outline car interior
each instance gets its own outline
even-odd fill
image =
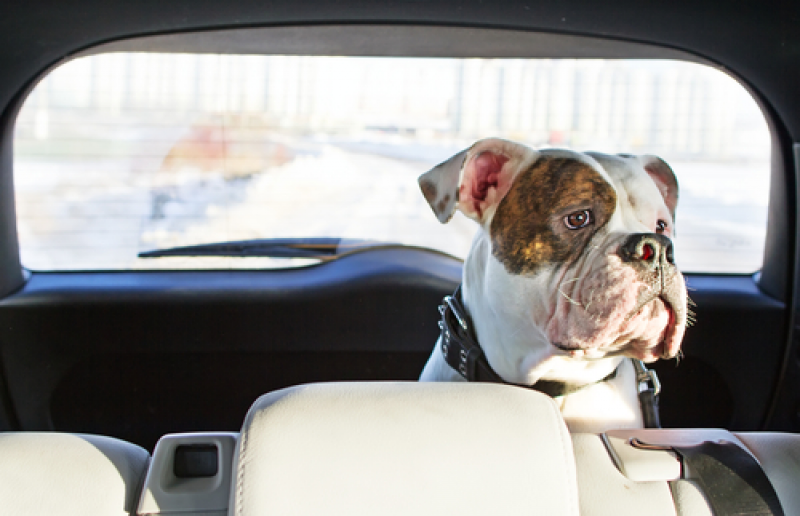
[[[422,1],[193,2],[36,2],[6,7],[0,36],[0,304],[0,512],[8,514],[411,514],[531,512],[537,514],[800,514],[800,350],[795,341],[798,256],[797,240],[800,108],[800,35],[792,29],[799,7],[778,2],[719,5],[713,2],[674,4],[575,1],[559,3]],[[696,323],[687,330],[680,359],[651,363],[660,380],[660,428],[614,430],[601,434],[569,433],[552,399],[533,391],[493,384],[416,382],[439,336],[437,305],[461,283],[462,258],[421,245],[360,243],[335,256],[312,255],[311,265],[238,268],[200,265],[115,267],[31,265],[25,246],[32,218],[46,203],[26,194],[27,154],[27,109],[35,131],[38,87],[60,68],[97,56],[158,54],[456,59],[626,60],[675,61],[706,67],[733,79],[758,107],[768,130],[763,257],[756,269],[685,271]],[[242,238],[204,254],[180,242],[137,249],[141,263],[154,261],[143,252],[163,247],[182,256],[246,256]],[[299,258],[285,249],[344,245],[318,240],[271,241],[264,256]],[[726,483],[702,469],[711,461],[734,473]],[[735,246],[714,255],[714,260],[735,259]],[[80,134],[82,119],[77,116],[64,131]],[[721,166],[713,182],[735,181]],[[289,145],[277,138],[271,149]]]

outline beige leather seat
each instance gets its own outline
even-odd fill
[[[431,383],[340,383],[299,386],[264,395],[249,410],[234,456],[234,477],[229,514],[238,516],[261,515],[439,515],[443,514],[642,515],[712,515],[708,500],[694,480],[682,477],[681,462],[670,451],[627,450],[630,429],[606,435],[569,434],[552,400],[536,392],[493,384]],[[657,435],[645,432],[644,439],[680,445],[696,441],[722,439],[736,442],[757,457],[775,488],[787,515],[800,514],[800,495],[796,488],[800,475],[800,436],[781,434],[734,434],[715,430],[662,431]]]
[[[488,384],[421,383],[340,383],[299,386],[271,393],[258,399],[247,415],[235,456],[235,477],[229,514],[238,516],[259,515],[338,515],[430,515],[545,514],[549,516],[578,515],[578,497],[571,440],[552,399],[523,390]]]
[[[734,433],[718,429],[684,429],[638,430],[626,429],[608,432],[602,435],[578,434],[572,436],[575,455],[582,514],[595,516],[644,515],[713,516],[714,512],[707,496],[696,480],[695,475],[684,468],[674,452],[666,450],[642,450],[630,445],[631,437],[658,447],[697,445],[705,441],[734,443],[756,459],[769,480],[786,515],[800,514],[800,492],[796,489],[800,478],[800,435],[769,433]]]
[[[67,515],[94,516],[120,516],[133,514],[149,459],[148,451],[135,445],[112,438],[90,435],[43,432],[0,432],[0,513],[18,516]]]
[[[784,433],[756,432],[735,433],[738,439],[744,444],[760,463],[776,491],[784,510],[787,515],[793,515],[800,514],[800,460],[800,435]]]

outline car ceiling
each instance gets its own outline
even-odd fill
[[[0,29],[0,62],[5,78],[0,88],[0,104],[4,105],[44,69],[68,55],[94,45],[129,36],[203,29],[292,24],[392,22],[414,24],[439,24],[534,30],[580,35],[592,35],[649,43],[688,51],[723,66],[748,79],[783,113],[796,113],[799,100],[796,94],[800,81],[800,67],[796,66],[800,42],[795,28],[800,9],[796,3],[772,1],[705,2],[651,2],[629,1],[598,2],[591,0],[532,2],[521,1],[397,0],[379,2],[358,0],[333,2],[319,1],[273,1],[268,3],[249,0],[227,2],[175,0],[168,2],[143,1],[137,2],[88,0],[16,2],[5,5]],[[794,117],[785,123],[796,141],[800,132],[800,117]]]
[[[596,36],[606,40],[603,47],[593,40],[570,44],[568,40],[530,39],[530,46],[545,45],[554,52],[565,53],[564,44],[580,56],[580,48],[603,48],[608,57],[614,56],[613,41],[650,44],[662,47],[663,57],[675,57],[669,49],[693,55],[695,59],[726,69],[749,86],[767,114],[778,144],[773,183],[794,185],[793,164],[786,150],[800,138],[800,100],[796,93],[800,87],[800,37],[795,29],[800,13],[800,5],[790,2],[764,1],[713,2],[661,2],[573,0],[540,2],[471,0],[311,1],[306,2],[234,0],[229,2],[174,0],[167,2],[144,1],[134,2],[89,0],[57,1],[6,2],[0,22],[0,106],[2,139],[0,185],[2,196],[0,239],[7,244],[0,251],[0,293],[8,293],[23,284],[16,242],[11,179],[13,124],[17,109],[29,89],[49,68],[92,47],[128,38],[188,31],[323,24],[392,24],[473,27],[534,31],[571,36]],[[791,261],[784,249],[795,247],[782,236],[794,234],[794,220],[785,214],[794,203],[794,192],[774,191],[770,206],[770,231],[761,286],[770,294],[785,300]],[[793,171],[783,178],[783,170]]]

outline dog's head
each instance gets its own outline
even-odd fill
[[[486,251],[472,272],[473,291],[489,299],[490,310],[495,316],[512,318],[513,331],[524,333],[528,318],[532,329],[544,334],[549,344],[560,354],[578,358],[595,358],[624,355],[648,361],[677,356],[687,321],[687,298],[684,280],[674,264],[671,239],[678,196],[678,183],[668,164],[654,156],[608,155],[560,150],[534,150],[507,140],[483,139],[420,177],[421,190],[440,221],[446,223],[457,209],[480,224],[479,247]]]

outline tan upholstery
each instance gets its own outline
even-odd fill
[[[573,441],[577,470],[581,515],[588,516],[637,516],[645,514],[649,516],[675,516],[676,512],[668,481],[637,482],[626,478],[615,465],[601,437],[595,434],[574,434]]]
[[[267,515],[427,515],[546,514],[550,516],[579,514],[571,439],[553,401],[544,395],[521,389],[488,384],[433,383],[342,383],[299,386],[261,396],[249,411],[239,440],[230,516]]]
[[[800,436],[787,434],[739,433],[713,429],[619,430],[604,434],[569,434],[552,400],[533,391],[492,384],[436,383],[343,383],[300,386],[262,396],[249,411],[235,452],[234,479],[229,516],[272,515],[391,515],[580,514],[586,516],[711,516],[713,512],[698,483],[684,477],[679,458],[668,446],[689,446],[705,441],[728,441],[742,446],[757,458],[776,489],[786,514],[800,514],[800,491],[796,487],[800,472]],[[633,437],[646,444],[664,446],[654,450],[629,445]]]
[[[713,512],[706,496],[693,478],[692,473],[681,472],[680,461],[673,452],[662,450],[642,450],[630,446],[629,441],[634,437],[647,444],[666,447],[673,446],[692,446],[705,441],[734,443],[753,455],[771,482],[787,515],[800,513],[800,492],[796,489],[800,478],[800,436],[792,434],[770,433],[734,433],[720,429],[624,429],[606,432],[605,439],[615,473],[608,472],[602,457],[602,450],[594,441],[600,436],[580,435],[574,436],[582,514],[637,514],[636,510],[630,510],[628,502],[641,503],[642,499],[636,497],[648,484],[653,487],[669,482],[676,513],[681,516],[711,516]],[[659,498],[653,494],[650,502],[646,502],[649,515],[666,506],[658,488]],[[612,497],[612,493],[620,478],[627,482],[626,490]],[[618,511],[603,512],[611,505],[618,507]],[[589,447],[584,442],[593,443]],[[670,465],[671,460],[676,467]]]
[[[162,436],[155,447],[148,473],[143,486],[137,512],[141,515],[223,516],[227,514],[231,488],[233,456],[239,434],[230,432],[197,432],[169,434]],[[216,472],[211,475],[211,467],[201,475],[177,475],[175,469],[177,451],[183,446],[192,447],[200,446],[212,449],[217,458]]]
[[[753,433],[736,433],[736,435],[759,461],[764,471],[775,489],[785,513],[789,515],[800,514],[800,435],[783,433],[751,432]]]
[[[3,514],[22,516],[60,515],[103,516],[129,515],[133,513],[149,459],[148,451],[132,444],[107,437],[60,433],[10,432],[0,434],[0,497]]]

